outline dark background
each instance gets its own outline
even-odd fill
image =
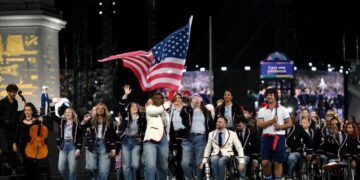
[[[312,62],[319,70],[327,70],[327,64],[332,64],[338,71],[341,64],[348,68],[351,64],[346,62],[355,59],[356,53],[355,41],[360,22],[356,19],[357,15],[355,1],[334,2],[328,1],[280,0],[225,0],[219,1],[183,0],[179,1],[169,0],[144,0],[132,1],[110,0],[56,0],[54,4],[67,22],[66,28],[60,32],[60,57],[62,70],[66,68],[76,71],[91,71],[95,69],[111,69],[110,73],[100,76],[114,75],[108,80],[115,80],[105,88],[114,89],[110,93],[114,99],[118,99],[122,92],[121,88],[125,83],[129,83],[135,88],[133,93],[140,96],[131,96],[135,101],[144,102],[149,94],[141,92],[140,87],[134,75],[130,70],[122,68],[121,61],[104,63],[99,63],[95,60],[111,55],[136,50],[148,50],[170,33],[186,23],[190,15],[194,15],[190,44],[186,66],[188,70],[197,70],[196,66],[208,68],[208,17],[212,15],[213,23],[213,47],[215,86],[215,99],[220,98],[224,89],[232,89],[236,98],[242,102],[241,97],[246,96],[246,90],[250,88],[256,92],[259,85],[258,72],[259,61],[263,59],[273,51],[282,51],[295,62],[298,69],[310,70],[308,63]],[[77,106],[90,106],[82,101],[73,99]],[[252,72],[244,72],[244,65],[252,66]],[[227,66],[228,72],[220,72],[220,66]],[[343,48],[344,40],[346,51],[345,59]],[[75,90],[73,97],[78,97]],[[104,12],[100,16],[99,11]],[[91,90],[88,94],[94,94]]]

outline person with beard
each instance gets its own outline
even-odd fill
[[[239,118],[242,116],[244,116],[239,105],[233,102],[233,96],[231,91],[227,90],[224,93],[223,100],[224,98],[224,103],[216,109],[215,114],[215,121],[218,117],[222,116],[226,117],[228,119],[227,128],[227,129],[232,130],[236,129],[235,128],[235,119]]]
[[[258,126],[263,129],[261,140],[261,157],[262,161],[263,173],[266,179],[272,179],[271,162],[274,162],[275,176],[275,180],[279,180],[282,178],[283,170],[283,162],[285,162],[285,152],[286,148],[285,139],[285,133],[286,129],[291,127],[292,123],[290,120],[290,115],[286,108],[282,106],[277,103],[277,91],[273,88],[269,88],[266,92],[267,105],[259,110],[258,114],[257,123]]]
[[[229,161],[230,157],[234,155],[234,147],[238,155],[239,163],[237,168],[239,172],[245,168],[244,152],[243,148],[235,132],[227,129],[227,118],[220,116],[216,123],[216,130],[209,133],[208,139],[200,169],[203,169],[204,165],[210,161],[212,175],[215,180],[223,180],[225,177],[225,173],[226,167]]]
[[[250,162],[252,162],[251,165],[252,169],[253,168],[257,167],[257,162],[259,154],[259,139],[255,136],[257,136],[257,132],[252,128],[248,126],[247,121],[244,117],[243,118],[237,119],[236,124],[236,131],[235,131],[240,141],[244,151],[244,155],[245,165],[244,169],[240,171],[240,179],[245,179],[246,177],[246,170],[249,163]],[[245,116],[247,115],[244,112]]]
[[[169,141],[169,134],[168,130],[170,125],[170,121],[169,114],[165,111],[170,108],[170,102],[164,102],[164,96],[159,93],[155,93],[152,98],[152,102],[146,106],[146,121],[147,127],[145,132],[143,148],[143,154],[144,160],[145,170],[144,174],[145,180],[155,180],[155,178],[161,180],[166,180],[168,173]]]
[[[16,161],[15,154],[12,150],[12,145],[14,137],[14,129],[16,128],[18,120],[18,103],[16,99],[15,98],[19,90],[16,84],[9,84],[6,88],[7,96],[0,100],[0,129],[4,129],[5,138],[6,142],[1,142],[2,146],[5,147],[2,152],[7,152],[7,155],[4,157],[7,157],[6,164],[8,166],[12,169],[12,174],[16,174],[15,168],[16,164]]]

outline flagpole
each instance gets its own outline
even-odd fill
[[[209,71],[210,85],[209,83],[210,91],[210,103],[214,102],[213,101],[214,89],[214,82],[213,69],[213,61],[212,44],[212,18],[213,17],[209,16]]]

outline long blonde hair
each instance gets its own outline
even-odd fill
[[[75,122],[79,123],[78,117],[75,110],[73,108],[70,107],[66,108],[65,112],[67,110],[70,110],[72,114],[72,117]]]
[[[111,116],[109,111],[108,110],[107,106],[103,103],[98,103],[96,106],[97,111],[98,109],[99,108],[103,108],[105,112],[104,113],[104,119],[107,126],[108,127],[110,127],[110,118]],[[94,116],[92,120],[92,125],[95,127],[98,123],[99,115],[97,112],[95,116]]]

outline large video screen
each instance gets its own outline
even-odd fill
[[[294,61],[261,61],[260,64],[260,78],[263,79],[267,79],[286,78],[293,78]]]
[[[297,108],[306,107],[311,111],[316,110],[321,118],[324,118],[324,114],[326,110],[331,108],[337,111],[340,117],[343,117],[344,101],[344,78],[343,74],[338,72],[316,71],[308,71],[300,70],[296,72],[295,85],[295,99],[298,103]]]
[[[210,86],[210,79],[209,72],[207,71],[186,71],[188,72],[184,72],[181,81],[181,83],[179,91],[181,93],[185,96],[190,96],[195,93],[206,94],[208,99],[205,99],[206,102],[210,101],[210,94],[212,90]],[[169,91],[168,89],[160,89],[162,90],[158,90],[158,92],[161,92],[168,96]]]

